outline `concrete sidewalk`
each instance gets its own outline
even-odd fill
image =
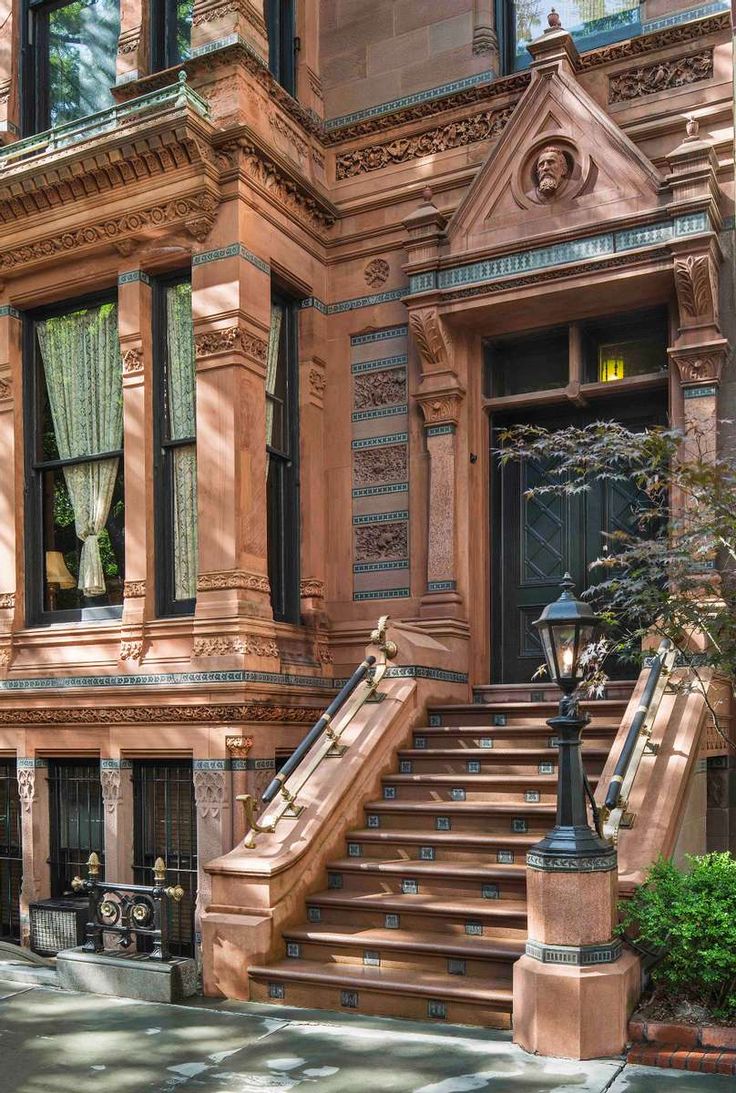
[[[726,1093],[733,1088],[733,1079],[624,1065],[621,1059],[581,1063],[531,1057],[514,1046],[508,1033],[238,1003],[197,1001],[176,1007],[72,993],[3,979],[0,983],[0,1093],[130,1093],[150,1090],[159,1093],[268,1093],[289,1090],[329,1093],[462,1093],[485,1090],[524,1093],[666,1093],[676,1081],[685,1093]]]

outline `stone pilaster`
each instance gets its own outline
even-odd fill
[[[197,429],[199,564],[193,654],[205,664],[230,662],[234,666],[250,665],[263,670],[277,670],[279,653],[275,641],[267,568],[266,482],[266,415],[265,376],[270,319],[270,278],[268,265],[237,243],[221,250],[195,255],[193,266],[193,302],[197,380]]]
[[[49,804],[47,766],[46,760],[29,757],[17,757],[17,775],[21,812],[23,867],[23,877],[20,900],[21,930],[22,945],[29,945],[30,931],[29,903],[48,897],[50,893],[50,875],[48,863],[49,847]]]
[[[455,616],[460,614],[462,601],[457,591],[457,546],[456,433],[462,401],[462,392],[457,390],[435,392],[418,400],[423,414],[429,465],[429,498],[427,524],[427,583],[420,607],[420,614],[433,617],[442,616]]]
[[[19,116],[20,106],[18,90],[19,84],[16,74],[18,70],[20,36],[18,22],[22,8],[12,0],[0,0],[0,143],[6,143],[17,138],[19,134]]]
[[[300,494],[302,510],[311,514],[302,527],[300,571],[304,576],[300,583],[301,617],[314,628],[324,622],[325,610],[327,494],[325,490],[325,404],[328,380],[326,362],[322,353],[327,341],[327,318],[318,308],[305,308],[300,312],[299,333],[299,420],[301,437],[309,439],[300,445]]]
[[[201,936],[201,915],[211,900],[212,886],[211,877],[204,868],[208,862],[228,852],[232,847],[231,793],[230,776],[225,759],[193,759],[194,792],[197,817],[197,852],[198,868],[197,895],[195,909],[195,932],[197,937]]]
[[[105,875],[109,880],[124,883],[133,883],[133,796],[132,763],[129,759],[113,758],[101,758],[100,763],[100,774],[102,789],[105,860]]]
[[[149,21],[150,3],[145,0],[123,0],[120,6],[120,28],[116,64],[116,84],[123,84],[148,74],[150,68],[149,59],[149,50],[150,28]]]
[[[248,49],[259,57],[266,66],[268,62],[268,41],[264,15],[264,7],[263,0],[194,0],[192,27],[192,50],[199,50],[213,43],[232,38],[236,36],[242,40]]]
[[[22,539],[16,524],[16,493],[23,490],[23,459],[16,468],[15,456],[17,435],[22,436],[20,424],[15,422],[20,405],[21,377],[21,325],[19,313],[9,306],[2,306],[0,310],[0,464],[3,468],[3,484],[0,493],[0,522],[6,533],[0,540],[0,672],[8,669],[12,654],[12,631],[18,625],[23,626],[25,604],[17,593],[17,569],[16,546]]]
[[[128,270],[120,273],[118,280],[119,332],[123,365],[123,409],[124,417],[126,517],[125,540],[125,573],[120,655],[121,668],[137,671],[144,654],[144,628],[146,620],[153,616],[155,557],[154,519],[152,490],[146,487],[153,481],[153,353],[151,327],[151,280],[143,270]]]

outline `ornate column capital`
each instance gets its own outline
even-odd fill
[[[681,385],[685,387],[704,385],[718,386],[727,354],[728,344],[724,338],[709,343],[691,346],[677,347],[668,350],[671,359],[677,367]]]
[[[425,371],[437,371],[439,367],[449,368],[452,351],[452,345],[448,331],[441,319],[437,308],[428,307],[412,310],[409,315],[409,327],[422,359],[422,363]]]
[[[428,431],[431,427],[446,425],[457,426],[464,393],[461,389],[449,391],[438,391],[430,394],[417,396],[417,401],[421,409],[424,419],[424,426]]]

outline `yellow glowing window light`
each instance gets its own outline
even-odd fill
[[[626,359],[625,348],[622,343],[613,343],[599,346],[599,382],[613,382],[624,378],[626,371]]]

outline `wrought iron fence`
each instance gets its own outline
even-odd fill
[[[20,909],[19,904],[22,875],[22,844],[20,802],[18,790],[16,760],[3,758],[0,762],[0,937],[15,941],[20,940]]]
[[[194,912],[198,878],[196,814],[191,760],[134,760],[133,773],[134,797],[134,881],[139,884],[147,881],[157,859],[166,860],[168,875],[186,891],[181,901],[169,902],[166,909],[169,943],[172,953],[182,956],[194,956]]]
[[[148,958],[163,961],[170,959],[168,906],[180,904],[185,894],[181,885],[167,885],[166,866],[162,858],[157,859],[153,867],[154,885],[120,884],[99,880],[100,861],[96,853],[92,853],[87,863],[88,873],[87,879],[76,875],[71,882],[74,892],[87,892],[89,903],[85,942],[81,949],[88,952],[102,952],[105,948],[105,935],[116,935],[118,948],[132,951],[136,941],[144,942]],[[138,950],[144,949],[144,945],[137,945]]]

